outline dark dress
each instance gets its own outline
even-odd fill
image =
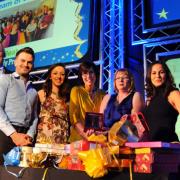
[[[175,132],[175,125],[177,120],[178,114],[178,113],[168,101],[162,94],[160,90],[153,98],[150,102],[150,103],[144,110],[144,114],[147,121],[147,123],[150,129],[150,140],[153,141],[166,141],[164,142],[178,141],[178,138]]]
[[[110,99],[109,99],[108,103],[104,112],[104,126],[108,128],[110,128],[115,122],[119,121],[122,116],[126,114],[131,114],[132,106],[132,100],[135,92],[132,92],[120,103],[117,102],[117,94],[115,94],[111,95]]]

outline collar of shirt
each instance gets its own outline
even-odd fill
[[[16,72],[15,72],[11,74],[13,75],[12,76],[16,79],[20,79],[20,75]]]
[[[25,86],[26,86],[26,91],[32,87],[32,81],[30,81],[28,80]],[[21,81],[20,76],[17,72],[13,72],[15,73],[12,73],[12,76],[16,79],[20,79]]]

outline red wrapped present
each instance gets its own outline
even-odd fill
[[[80,151],[86,151],[90,149],[90,145],[91,147],[92,145],[93,144],[85,140],[80,140],[78,141],[72,142],[70,145],[70,154],[76,154]]]
[[[135,162],[140,164],[141,163],[156,163],[154,162],[159,163],[179,163],[180,161],[180,153],[172,154],[168,153],[170,154],[162,153],[164,154],[156,153],[147,153],[143,154],[136,154],[135,161]]]
[[[77,155],[72,155],[67,158],[68,164],[67,162],[68,166],[67,164],[67,169],[74,170],[79,170],[83,171],[84,169],[84,164],[83,166],[82,162]]]
[[[160,164],[156,163],[151,164],[149,163],[135,163],[133,167],[134,172],[139,173],[151,173],[155,172],[168,173],[177,173],[178,171],[178,165],[180,164],[174,163],[165,163],[167,164],[161,163],[162,164],[158,163]]]

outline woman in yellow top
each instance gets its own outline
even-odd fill
[[[70,108],[69,112],[71,124],[71,128],[70,139],[71,142],[82,139],[87,139],[88,135],[89,135],[93,132],[90,131],[84,132],[85,116],[86,112],[99,112],[100,105],[103,98],[105,94],[104,92],[96,87],[98,74],[94,63],[86,61],[86,62],[81,63],[80,67],[79,68],[79,74],[78,78],[80,82],[80,86],[76,86],[72,88],[70,96]]]

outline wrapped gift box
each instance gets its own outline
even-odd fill
[[[74,154],[75,155],[80,151],[86,151],[88,150],[97,148],[97,146],[101,146],[99,144],[91,142],[84,140],[80,140],[78,141],[72,142],[70,145],[70,154]]]
[[[179,154],[180,153],[180,149],[174,149],[160,148],[135,148],[134,150],[135,154],[143,154],[152,153],[167,154]]]
[[[119,150],[119,154],[134,154],[134,149],[127,147],[120,147]]]
[[[153,141],[155,142],[127,142],[126,141],[125,146],[133,148],[141,148],[145,147],[152,148],[165,148],[176,149],[180,149],[180,143],[170,143],[158,141]]]
[[[176,173],[178,172],[178,168],[179,164],[175,163],[160,163],[162,164],[154,163],[135,163],[133,167],[134,172],[139,173],[152,173],[156,172],[169,173]]]
[[[78,156],[76,155],[71,155],[67,158],[68,164],[67,162],[68,166],[67,164],[67,169],[74,170],[79,170],[84,171],[85,168],[83,164],[82,163],[82,162]]]
[[[46,148],[59,149],[65,149],[65,146],[67,145],[63,144],[45,144],[37,143],[36,142],[35,147]]]
[[[46,152],[46,153],[55,154],[61,155],[62,154],[69,154],[69,149],[68,145],[60,144],[44,144],[36,143],[34,149],[33,147],[33,151]]]
[[[177,163],[177,164],[179,163],[180,165],[180,153],[178,154],[168,154],[152,153],[147,153],[143,154],[137,154],[136,153],[135,162],[140,164],[141,163]]]
[[[131,163],[132,165],[133,160],[129,159],[117,159],[117,162],[116,160],[112,160],[112,161],[109,165],[108,163],[108,168],[120,168],[118,169],[123,168],[129,168],[130,166]]]

